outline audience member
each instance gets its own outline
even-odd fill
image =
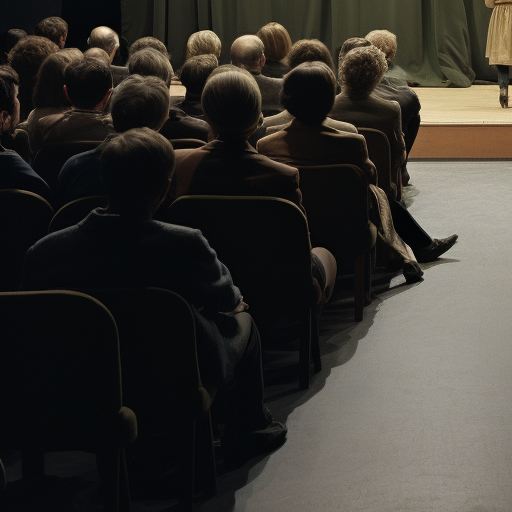
[[[167,85],[160,79],[156,77],[143,77],[139,75],[130,75],[118,87],[114,89],[110,103],[110,112],[114,128],[118,134],[133,128],[146,127],[158,132],[167,118],[169,110],[169,97]],[[107,195],[101,176],[100,156],[102,145],[96,149],[79,154],[70,158],[64,165],[59,175],[55,195],[55,207],[58,208],[78,198],[95,195]]]
[[[22,38],[27,36],[27,34],[24,30],[20,29],[11,29],[1,35],[0,54],[0,64],[7,64],[8,60],[7,56],[10,51],[16,44]]]
[[[173,75],[172,67],[168,59],[163,54],[151,47],[147,47],[139,50],[136,52],[131,54],[127,62],[129,74],[138,74],[142,76],[157,76],[166,82],[167,86],[170,86]]]
[[[182,295],[192,306],[196,322],[197,351],[202,383],[213,394],[216,388],[231,403],[222,445],[228,455],[240,462],[249,456],[270,451],[284,443],[287,431],[286,427],[274,421],[270,412],[263,404],[263,384],[259,334],[238,288],[234,286],[229,271],[217,258],[215,253],[198,230],[152,221],[152,216],[166,195],[174,166],[174,154],[171,144],[163,137],[148,128],[140,128],[127,131],[105,142],[101,153],[102,175],[108,197],[108,207],[94,210],[77,225],[47,236],[35,244],[26,254],[22,286],[25,290],[57,288],[161,287]],[[230,312],[229,316],[218,312]]]
[[[106,51],[102,49],[97,47],[87,49],[83,54],[85,58],[96,58],[100,60],[101,60],[107,64],[110,64],[110,58]]]
[[[130,57],[135,53],[143,49],[151,48],[157,51],[163,55],[170,63],[171,61],[171,57],[164,43],[154,37],[148,36],[149,37],[144,37],[137,40],[130,46],[129,51],[129,55]],[[171,63],[171,78],[173,78],[175,74]]]
[[[407,160],[419,130],[421,119],[419,114],[421,107],[417,94],[409,87],[405,81],[398,81],[397,79],[389,77],[385,73],[375,90],[375,95],[386,100],[394,100],[399,103],[401,110],[402,127],[406,149],[406,159],[401,168],[402,176],[402,185],[408,185],[410,178],[407,169]],[[365,38],[384,53],[389,66],[397,51],[397,43],[396,36],[387,30],[378,30],[368,33]]]
[[[74,108],[63,113],[46,116],[38,121],[36,133],[40,134],[40,138],[34,140],[35,147],[31,148],[36,152],[41,145],[71,141],[103,141],[113,130],[110,117],[104,112],[112,91],[112,76],[109,66],[97,59],[85,59],[72,62],[66,66],[64,73],[64,90],[66,95]]]
[[[264,45],[266,61],[261,71],[263,75],[275,78],[282,78],[290,69],[285,60],[292,46],[291,38],[285,27],[280,24],[275,22],[271,22],[262,27],[256,34],[262,41]]]
[[[37,174],[33,170],[15,151],[9,150],[0,145],[0,189],[18,189],[32,192],[37,194],[50,202],[52,201],[52,194],[46,182]],[[18,98],[18,87],[15,83],[11,83],[0,75],[0,136],[9,131],[14,129],[18,123],[20,118],[20,104]]]
[[[283,110],[279,100],[279,96],[282,84],[282,80],[265,76],[261,74],[261,70],[265,64],[266,60],[264,52],[264,45],[260,38],[254,35],[245,35],[236,39],[233,43],[231,49],[231,64],[247,70],[253,75],[260,90],[262,99],[262,112],[264,116],[269,116],[277,113]]]
[[[201,103],[201,95],[207,79],[212,71],[218,67],[218,60],[216,56],[212,54],[192,56],[184,63],[180,71],[179,77],[182,84],[186,89],[186,94],[183,100],[181,98],[175,102],[173,100],[173,105],[183,110],[186,114],[200,119],[204,119]]]
[[[110,28],[105,26],[93,28],[87,42],[90,48],[101,48],[109,55],[109,62],[113,78],[113,84],[115,88],[128,74],[128,69],[124,66],[119,66],[112,64],[120,47],[120,40],[118,34]]]
[[[373,46],[356,48],[348,52],[343,60],[339,73],[339,78],[342,85],[342,92],[336,97],[333,108],[329,114],[330,117],[352,123],[356,126],[376,129],[385,133],[390,143],[391,149],[391,164],[394,175],[398,175],[405,158],[405,148],[401,128],[401,117],[400,108],[397,102],[381,99],[372,94],[387,67],[385,55],[380,50]],[[390,197],[390,205],[394,223],[396,230],[402,239],[413,249],[416,259],[420,262],[432,261],[448,250],[456,243],[457,234],[444,239],[433,239],[423,230],[416,223],[412,224],[410,215],[402,204]]]
[[[296,42],[290,50],[287,57],[287,61],[290,68],[293,68],[304,62],[308,62],[319,61],[325,63],[334,73],[335,71],[334,61],[331,54],[326,45],[317,39],[304,39]]]
[[[220,60],[222,45],[220,39],[212,30],[204,30],[193,33],[188,39],[186,47],[186,59],[200,55],[211,54],[215,55]]]
[[[71,103],[64,90],[64,71],[67,65],[73,62],[79,62],[83,60],[83,55],[81,51],[77,49],[65,49],[49,55],[44,61],[39,70],[36,83],[33,94],[33,102],[34,108],[30,113],[27,119],[26,124],[32,148],[39,147],[42,136],[38,131],[39,126],[38,121],[42,118],[49,115],[63,113],[71,108]]]
[[[33,108],[32,98],[33,90],[35,86],[38,72],[43,62],[48,55],[59,50],[58,46],[47,38],[39,36],[26,36],[18,41],[8,54],[8,62],[15,70],[19,76],[20,86],[19,90],[20,106],[21,110],[20,114],[22,122],[26,119]]]
[[[37,24],[33,29],[34,35],[45,37],[59,46],[60,49],[64,49],[68,33],[68,25],[66,21],[61,18],[56,16],[52,16],[44,19]]]
[[[209,78],[203,91],[202,100],[205,117],[217,138],[201,148],[192,150],[176,150],[177,163],[175,176],[172,185],[171,197],[189,194],[252,195],[280,197],[291,201],[300,206],[302,197],[299,187],[299,177],[297,169],[275,162],[264,156],[259,154],[248,144],[247,139],[256,128],[261,117],[261,95],[256,82],[247,71],[229,69],[225,71],[220,69]],[[323,291],[323,299],[327,302],[333,290],[336,273],[336,263],[332,254],[322,248],[315,248],[312,253],[314,273]]]

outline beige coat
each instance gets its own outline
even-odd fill
[[[489,57],[489,65],[512,65],[512,2],[501,0],[484,0],[487,7],[493,8],[493,12],[490,19],[486,50],[486,57]]]

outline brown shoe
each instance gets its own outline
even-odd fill
[[[418,262],[423,263],[429,262],[433,261],[446,252],[457,242],[458,236],[459,235],[455,234],[443,239],[433,239],[432,243],[427,247],[415,250],[414,253]]]
[[[500,88],[500,94],[499,98],[500,104],[502,108],[508,108],[508,92],[506,88]]]

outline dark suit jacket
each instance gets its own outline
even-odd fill
[[[271,116],[284,110],[284,108],[281,104],[280,99],[280,94],[283,80],[278,78],[272,78],[256,72],[251,72],[259,87],[262,98],[262,105],[261,109],[264,116]]]
[[[218,259],[199,230],[147,220],[130,219],[123,216],[108,214],[102,209],[96,209],[79,224],[47,236],[35,244],[26,254],[22,283],[22,290],[33,290],[55,288],[83,288],[161,287],[178,293],[196,308],[203,307],[209,315],[221,311],[232,311],[238,304],[241,298],[240,291],[233,284],[229,271]],[[216,323],[195,311],[199,358],[202,378],[209,384],[218,384],[227,380],[231,369],[225,364],[230,358],[230,347]],[[219,315],[227,330],[231,328],[228,317]]]
[[[271,196],[283,198],[291,201],[300,206],[302,197],[299,187],[299,177],[298,170],[283,164],[275,162],[260,154],[245,141],[229,141],[215,140],[198,149],[185,149],[176,151],[176,169],[171,184],[172,194],[176,197],[187,194],[194,194]]]

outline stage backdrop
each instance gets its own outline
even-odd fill
[[[328,46],[335,58],[342,42],[349,37],[362,36],[374,29],[388,29],[398,36],[398,51],[394,62],[407,73],[407,77],[426,86],[469,86],[475,77],[482,80],[496,80],[496,71],[488,65],[485,55],[485,48],[488,22],[492,11],[484,6],[484,0],[242,0],[122,0],[123,22],[123,33],[130,42],[144,35],[154,35],[166,42],[172,57],[173,65],[177,68],[183,63],[186,40],[193,31],[211,29],[218,34],[224,44],[222,62],[228,62],[231,42],[240,35],[255,32],[267,22],[276,21],[284,25],[294,41],[304,38],[318,38]]]

